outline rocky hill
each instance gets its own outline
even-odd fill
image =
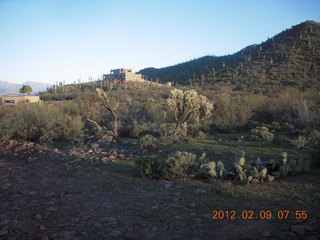
[[[184,85],[224,86],[230,86],[235,89],[239,89],[260,87],[291,86],[298,87],[302,89],[311,87],[320,89],[320,23],[312,21],[306,21],[289,29],[284,31],[262,43],[249,46],[232,55],[222,56],[218,57],[214,56],[207,56],[187,62],[176,65],[158,69],[154,68],[148,68],[138,71],[149,79],[156,80],[163,82],[172,82]]]

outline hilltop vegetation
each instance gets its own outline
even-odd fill
[[[148,68],[138,71],[149,79],[157,80],[161,82],[167,82],[171,81],[177,84],[186,85],[201,86],[205,85],[213,88],[219,86],[229,86],[235,89],[271,88],[280,86],[285,87],[290,86],[302,89],[307,88],[315,88],[319,89],[320,85],[319,79],[320,67],[320,23],[312,21],[307,21],[282,32],[262,43],[249,46],[234,54],[220,57],[212,56],[206,56],[198,59],[172,66],[158,69],[152,68]]]

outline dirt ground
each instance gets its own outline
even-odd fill
[[[189,239],[193,240],[214,239],[301,239],[316,240],[319,236],[317,230],[319,221],[313,219],[307,222],[296,221],[291,223],[287,226],[283,224],[279,226],[273,222],[263,220],[212,220],[212,213],[213,207],[227,206],[236,209],[239,204],[237,199],[228,200],[225,196],[218,195],[206,200],[206,194],[202,195],[197,186],[189,186],[177,183],[173,183],[161,180],[157,181],[136,179],[129,174],[109,175],[106,181],[88,181],[90,175],[85,180],[69,168],[62,154],[37,149],[29,159],[26,155],[2,154],[0,158],[0,239],[43,239],[124,239],[128,240],[143,239]],[[190,197],[190,191],[194,192],[194,188],[200,193]],[[252,203],[247,202],[240,205],[250,207]],[[293,225],[298,229],[292,229]]]

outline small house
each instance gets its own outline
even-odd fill
[[[36,103],[40,102],[40,98],[41,97],[37,96],[22,94],[6,94],[1,96],[2,102],[4,104],[16,104],[20,102],[23,102]]]

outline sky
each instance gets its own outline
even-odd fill
[[[78,80],[87,81],[89,77],[96,79],[116,68],[132,68],[135,72],[147,67],[165,67],[207,55],[214,55],[218,56],[234,53],[251,44],[258,44],[277,34],[282,31],[307,20],[312,20],[320,22],[320,0],[157,0],[0,0],[0,80],[15,83],[30,81],[49,83],[60,81],[71,83]]]

